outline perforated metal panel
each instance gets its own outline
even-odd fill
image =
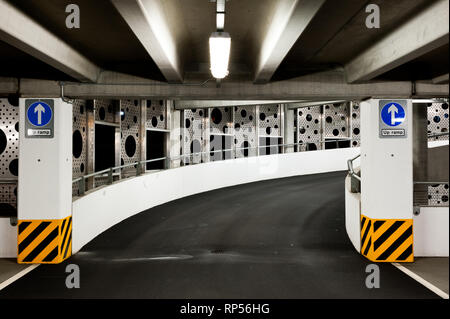
[[[94,103],[95,107],[95,121],[102,121],[110,123],[119,123],[119,119],[117,117],[115,102],[114,100],[104,99],[96,99]]]
[[[355,102],[352,102],[351,107],[350,123],[351,131],[351,137],[353,141],[351,142],[351,146],[354,147],[359,147],[360,145],[361,126],[360,123],[360,107],[359,103]]]
[[[234,134],[233,111],[233,107],[223,107],[219,108],[211,108],[208,110],[209,116],[209,136],[205,137],[207,142],[209,142],[208,148],[204,147],[204,150],[208,149],[211,151],[209,155],[209,161],[218,161],[234,157],[234,153],[231,151],[221,152],[221,150],[228,150],[233,149],[233,139],[232,135]]]
[[[234,143],[236,148],[257,147],[256,126],[256,110],[254,106],[244,106],[240,107],[234,107]],[[257,148],[246,150],[236,150],[235,158],[239,158],[249,156],[255,156],[257,153]]]
[[[86,172],[86,159],[87,141],[86,126],[87,128],[86,105],[86,100],[75,100],[73,104],[73,134],[81,136],[81,143],[80,147],[81,151],[78,157],[73,156],[73,177],[75,178],[85,174]],[[79,147],[78,145],[74,145],[74,149]],[[77,153],[72,155],[78,155]],[[75,137],[74,140],[75,143]]]
[[[338,103],[334,104],[328,104],[324,105],[324,138],[332,138],[349,137],[348,121],[349,113],[349,103]]]
[[[322,139],[321,119],[322,117],[321,110],[321,106],[313,106],[309,107],[305,107],[297,109],[298,136],[298,143],[309,143],[304,145],[300,145],[298,149],[301,151],[310,150],[317,150],[322,149],[322,145],[320,142]]]
[[[7,99],[0,99],[0,179],[17,179],[18,173],[19,131],[19,107],[11,104]]]
[[[432,103],[428,104],[428,134],[432,134],[447,133],[449,130],[449,116],[448,101],[440,103]],[[441,184],[437,185],[428,186],[428,204],[432,206],[449,206],[449,191],[448,184]],[[430,141],[435,140],[448,140],[448,135],[431,138],[429,138]]]
[[[428,134],[432,134],[445,133],[449,131],[449,115],[448,102],[443,103],[432,103],[428,104]],[[442,136],[438,137],[430,138],[430,140],[448,140],[448,135],[446,136]]]
[[[203,152],[205,142],[204,139],[204,120],[206,116],[207,111],[203,109],[187,109],[183,111],[182,122],[183,133],[182,136],[182,154],[188,154],[200,152]],[[195,163],[199,163],[203,160],[201,155],[196,155],[181,159],[184,164]]]
[[[17,209],[17,189],[18,167],[19,139],[19,112],[18,101],[8,101],[8,99],[0,99],[0,204],[7,205]]]
[[[280,128],[281,124],[280,105],[263,105],[259,107],[259,136],[272,136],[274,137],[281,136]]]
[[[74,179],[81,176],[86,174],[87,166],[87,131],[86,100],[82,100],[78,99],[73,101],[73,153],[72,161],[73,165],[72,174]],[[73,195],[78,195],[78,183],[72,184],[72,189]]]
[[[147,100],[146,102],[147,110],[146,121],[145,123],[146,129],[154,129],[165,130],[168,128],[167,123],[167,109],[166,104],[164,100]]]
[[[140,149],[139,134],[140,126],[139,128],[140,118],[140,100],[121,100],[120,102],[122,115],[121,120],[121,159],[122,164],[130,164],[136,162],[140,160]]]
[[[441,184],[439,185],[434,185],[428,186],[428,204],[431,206],[448,206],[449,204],[449,188],[448,184]]]
[[[0,180],[0,204],[7,204],[15,208],[17,208],[17,183],[13,183],[13,182],[9,183],[1,182]]]
[[[210,134],[232,134],[233,123],[232,114],[232,107],[225,107],[223,108],[214,108],[210,109]]]

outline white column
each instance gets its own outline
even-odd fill
[[[411,100],[383,100],[373,99],[361,104],[361,218],[360,222],[361,232],[361,253],[370,260],[378,262],[412,262],[414,258],[413,237],[413,116]]]
[[[169,138],[169,148],[167,154],[168,157],[172,158],[180,156],[180,146],[181,148],[180,136],[185,136],[182,133],[180,125],[181,118],[181,114],[180,110],[176,110],[174,107],[174,100],[168,100],[167,102],[168,126],[169,131],[170,129]],[[170,168],[175,168],[180,166],[181,159],[175,159],[170,161]]]
[[[406,100],[405,118],[406,136],[402,137],[380,137],[380,100],[374,99],[361,103],[361,201],[361,214],[374,219],[410,219],[413,215],[413,129],[412,100]]]
[[[53,137],[44,137],[29,136],[30,127],[26,109],[31,108],[29,99],[20,99],[20,141],[19,160],[18,213],[19,226],[18,243],[19,247],[18,256],[18,261],[28,263],[39,263],[43,262],[54,263],[60,262],[71,254],[71,225],[72,189],[72,105],[64,102],[60,99],[41,99],[37,98],[30,100],[46,102],[53,105],[52,119],[53,123],[52,132]]]
[[[291,144],[295,143],[294,136],[294,126],[295,114],[296,110],[292,109],[289,109],[288,104],[282,104],[282,107],[284,107],[284,126],[283,124],[284,136],[283,143],[286,144]],[[285,153],[290,153],[294,152],[294,146],[287,146],[283,149]]]

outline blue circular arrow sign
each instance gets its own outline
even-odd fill
[[[47,104],[39,101],[32,104],[28,107],[27,114],[28,121],[33,125],[39,127],[45,126],[46,125],[51,121],[52,117],[52,111],[51,107]]]
[[[397,126],[403,123],[405,119],[406,116],[404,108],[399,104],[394,102],[390,102],[383,107],[381,113],[381,117],[384,123],[389,126]]]

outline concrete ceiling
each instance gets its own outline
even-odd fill
[[[399,26],[421,13],[425,8],[441,0],[344,0],[340,1],[328,0],[314,14],[312,19],[273,71],[272,81],[278,81],[326,70],[343,67],[367,48],[389,34]],[[11,4],[101,69],[123,73],[164,82],[166,76],[150,53],[123,14],[110,0],[1,0]],[[167,22],[181,60],[180,67],[182,80],[206,80],[210,77],[209,64],[208,37],[215,29],[215,4],[208,0],[141,0],[160,2],[161,14]],[[226,4],[225,30],[232,36],[232,48],[230,60],[230,76],[224,81],[253,80],[258,56],[264,40],[274,18],[273,13],[282,1],[287,2],[291,0],[228,0]],[[446,43],[380,75],[375,79],[392,80],[426,80],[448,73],[448,38]],[[73,78],[4,42],[0,42],[0,58],[9,60],[8,67],[0,69],[0,76],[23,77],[64,80]],[[71,3],[79,4],[81,12],[81,29],[67,29],[65,25],[65,7]],[[369,29],[365,28],[366,6],[370,3],[378,4],[381,9],[381,29]],[[308,1],[300,0],[298,6]]]
[[[448,74],[449,66],[449,45],[447,44],[417,58],[394,69],[376,78],[378,80],[396,80],[394,81],[410,80],[419,81],[417,80],[432,79],[444,74]]]
[[[360,9],[352,15],[350,20],[345,23],[333,37],[329,39],[325,46],[311,59],[310,63],[333,63],[346,64],[358,54],[371,45],[422,10],[426,6],[432,4],[436,0],[394,0],[371,0],[369,1],[348,1],[356,5],[356,3],[361,5]],[[380,7],[381,27],[378,29],[374,28],[370,29],[366,28],[365,24],[365,20],[368,14],[365,12],[365,8],[368,3],[372,4],[376,4]],[[333,5],[337,7],[341,5],[343,1],[334,1]],[[323,21],[327,21],[325,17]],[[338,10],[338,8],[332,8]]]
[[[52,33],[102,68],[160,80],[164,79],[159,69],[137,39],[109,0],[42,0],[38,1],[32,0],[11,0],[8,1]],[[65,20],[66,16],[65,9],[67,4],[75,3],[79,5],[81,13],[81,29],[66,29]]]
[[[56,79],[66,81],[74,81],[75,79],[41,61],[2,41],[0,41],[0,58],[2,62],[0,69],[0,76],[7,77],[15,77],[19,76],[34,79],[44,79],[49,80]]]
[[[238,73],[250,73],[254,66],[254,57],[261,41],[263,27],[268,23],[267,18],[277,1],[270,0],[233,0],[226,3],[226,10],[225,29],[230,35],[232,39],[232,44],[230,56],[230,61]],[[184,50],[188,55],[186,66],[188,70],[206,73],[209,72],[209,54],[208,41],[210,34],[216,30],[215,21],[215,4],[207,0],[165,0],[177,6],[182,13],[182,18],[185,29],[189,34],[189,41]]]
[[[436,1],[432,0],[395,0],[347,0],[345,1],[328,1],[311,23],[306,33],[299,38],[275,74],[276,79],[284,79],[326,69],[335,66],[343,66],[372,44],[418,13],[425,7]],[[365,20],[367,16],[365,9],[368,3],[379,5],[381,12],[381,29],[368,29],[365,25]],[[412,78],[404,77],[405,73],[399,74],[394,71],[383,77],[384,79],[411,80]],[[448,56],[439,56],[439,60],[432,61],[437,65],[442,65],[442,69],[439,73],[443,73],[449,69],[445,67]],[[416,76],[413,80],[422,79],[428,79],[429,72],[424,72],[422,76],[416,71]]]

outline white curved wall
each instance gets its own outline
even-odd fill
[[[0,258],[13,258],[17,257],[17,226],[11,226],[10,222],[10,218],[0,218],[0,233],[1,237],[0,244]]]
[[[345,222],[346,230],[347,234],[355,249],[360,252],[361,241],[360,236],[360,215],[361,197],[361,193],[351,193],[351,179],[348,175],[345,180]]]
[[[183,197],[224,187],[271,179],[302,175],[339,171],[347,169],[347,160],[359,154],[360,148],[343,149],[293,153],[245,158],[187,166],[148,174],[124,180],[114,184],[96,190],[74,201],[72,210],[73,222],[73,253],[77,252],[86,244],[98,235],[112,226],[129,217],[155,206]]]
[[[449,257],[449,207],[420,207],[420,214],[413,217],[414,221],[413,223],[414,231],[414,256],[419,257]]]

